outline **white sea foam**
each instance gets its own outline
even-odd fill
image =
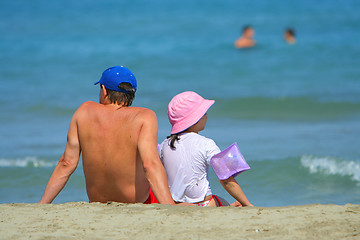
[[[343,160],[330,157],[318,157],[309,155],[305,155],[301,157],[301,162],[303,166],[309,169],[310,173],[323,173],[329,175],[333,175],[350,176],[352,180],[356,181],[360,183],[360,161],[355,161]]]
[[[0,167],[22,167],[20,168],[33,167],[37,168],[46,167],[52,167],[56,165],[56,163],[47,161],[42,159],[38,159],[37,157],[31,157],[29,156],[24,158],[10,159],[3,159],[5,158],[0,159]]]

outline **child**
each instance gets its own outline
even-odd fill
[[[208,171],[211,157],[221,151],[213,140],[197,134],[206,127],[207,116],[206,112],[213,104],[215,100],[208,100],[203,98],[195,92],[188,91],[176,95],[170,102],[168,106],[168,114],[169,120],[172,126],[171,135],[159,145],[160,157],[164,165],[168,179],[170,191],[175,202],[181,203],[184,202],[193,203],[202,206],[216,206],[229,205],[226,201],[212,194],[208,178]],[[252,206],[236,181],[233,176],[229,178],[221,181],[222,186],[238,201],[233,204],[235,206]]]

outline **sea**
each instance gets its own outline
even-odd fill
[[[222,150],[236,142],[250,168],[235,178],[252,204],[267,207],[312,204],[360,204],[360,2],[356,0],[280,0],[276,1],[258,0],[182,0],[101,0],[63,1],[33,0],[0,0],[0,203],[35,203],[39,201],[53,170],[64,150],[69,123],[73,113],[84,101],[98,101],[99,87],[94,85],[106,68],[118,65],[126,66],[134,73],[138,81],[138,91],[133,105],[150,108],[157,114],[159,124],[158,143],[171,133],[167,116],[167,106],[172,97],[181,92],[190,90],[216,102],[208,112],[207,128],[199,134],[213,139]],[[54,203],[88,201],[81,162]],[[249,49],[235,49],[233,45],[245,25],[251,25],[255,31],[256,46]],[[212,192],[231,202],[235,201],[221,186],[214,172],[210,170]],[[283,40],[283,30],[290,27],[296,31],[296,43],[291,46]]]

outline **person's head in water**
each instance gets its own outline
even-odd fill
[[[108,68],[104,71],[101,78],[96,84],[100,83],[100,103],[104,97],[108,97],[110,104],[116,104],[124,106],[130,106],[135,98],[135,94],[137,87],[137,82],[135,77],[131,71],[125,67],[121,66],[117,66]],[[102,96],[103,92],[102,88],[105,88],[106,92],[106,96]]]
[[[244,37],[251,38],[254,36],[255,32],[253,28],[249,25],[245,25],[242,30],[242,34]]]
[[[283,36],[286,42],[290,44],[294,44],[296,41],[295,30],[291,28],[287,28],[284,32]]]
[[[249,25],[245,25],[242,30],[241,36],[234,42],[234,46],[237,48],[250,48],[254,46],[255,46],[256,43],[254,39],[253,38],[255,34],[255,32],[253,28]]]

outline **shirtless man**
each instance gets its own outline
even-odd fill
[[[158,155],[157,144],[158,123],[155,113],[149,109],[137,107],[130,107],[135,95],[137,84],[135,77],[128,68],[116,66],[103,71],[100,81],[94,84],[100,83],[99,103],[89,101],[82,104],[73,115],[69,128],[65,150],[56,167],[47,185],[42,198],[39,203],[51,203],[63,188],[78,165],[80,154],[82,152],[83,167],[86,183],[87,194],[90,202],[100,202],[104,203],[111,201],[130,203],[151,203],[156,202],[156,197],[160,204],[174,204],[168,186],[166,174]]]
[[[242,36],[235,41],[234,46],[237,48],[249,48],[255,46],[255,41],[253,38],[253,37],[255,33],[254,29],[250,26],[245,26],[243,29]]]

